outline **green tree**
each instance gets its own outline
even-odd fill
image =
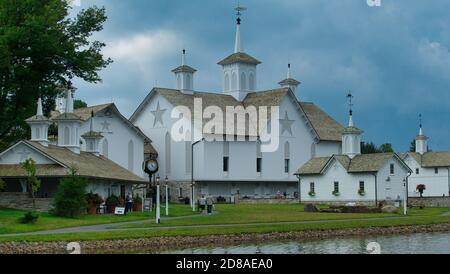
[[[113,60],[104,58],[101,51],[105,44],[92,38],[93,34],[102,30],[106,18],[105,9],[94,6],[81,11],[75,16],[69,16],[70,5],[68,0],[0,0],[0,7],[0,151],[10,144],[29,135],[29,130],[24,120],[35,114],[36,102],[38,97],[43,98],[44,110],[47,115],[54,106],[54,99],[66,90],[75,90],[72,83],[74,78],[78,78],[88,82],[95,83],[100,82],[99,71],[109,65]]]
[[[30,194],[31,197],[33,201],[33,207],[36,211],[35,196],[41,186],[41,181],[37,178],[36,173],[36,165],[35,161],[31,158],[28,159],[21,163],[22,168],[27,172],[27,176],[28,187]]]
[[[373,142],[368,143],[364,143],[364,141],[361,145],[361,153],[364,154],[370,154],[377,153],[381,152],[379,150]]]
[[[386,144],[382,144],[379,148],[379,151],[382,153],[390,153],[394,152],[394,150],[392,146],[392,144],[388,143],[384,143]]]
[[[61,180],[54,198],[54,213],[59,216],[73,218],[75,218],[85,213],[86,213],[87,207],[88,206],[86,198],[87,192],[86,193],[87,182],[86,180],[77,175],[77,171],[75,168],[71,168],[68,176],[62,180]]]
[[[416,141],[417,140],[413,139],[410,144],[410,146],[409,151],[412,152],[416,152]]]
[[[81,100],[74,100],[74,109],[86,108],[87,107],[87,103]]]

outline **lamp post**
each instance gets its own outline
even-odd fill
[[[193,143],[192,142],[191,149],[191,192],[191,206],[193,210],[194,213],[195,211],[195,200],[194,202],[195,191],[194,172],[194,146],[199,143],[206,140],[203,138]]]
[[[166,196],[165,200],[166,204],[166,216],[170,215],[169,214],[169,201],[168,186],[168,176],[166,176],[165,179],[165,186]]]
[[[157,193],[156,194],[156,207],[157,205],[156,212],[156,223],[159,224],[160,224],[160,177],[159,174],[156,178]]]

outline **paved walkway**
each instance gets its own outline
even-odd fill
[[[73,233],[94,232],[117,231],[134,231],[170,229],[191,228],[210,228],[233,227],[246,227],[262,225],[275,225],[306,224],[329,223],[340,222],[363,221],[410,218],[407,216],[392,216],[388,217],[367,218],[353,219],[324,220],[310,221],[277,222],[255,223],[229,224],[214,224],[198,225],[176,226],[160,226],[136,228],[116,228],[119,226],[141,223],[142,224],[155,222],[155,219],[144,221],[137,221],[97,225],[76,227],[34,232],[13,234],[6,234],[0,235],[0,237],[26,236],[33,235],[67,234]],[[171,220],[196,217],[203,216],[201,215],[193,215],[195,216],[172,217],[164,217],[160,220]]]

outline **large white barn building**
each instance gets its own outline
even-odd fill
[[[196,91],[194,84],[195,69],[187,65],[184,49],[181,66],[174,69],[176,88],[153,88],[136,110],[129,120],[140,129],[152,140],[152,144],[158,152],[160,165],[159,176],[170,180],[171,198],[191,197],[191,181],[195,180],[195,195],[204,194],[227,198],[235,196],[254,198],[272,198],[278,193],[286,193],[288,197],[294,197],[298,190],[298,180],[294,174],[295,168],[315,157],[339,154],[341,150],[341,132],[344,128],[315,104],[299,101],[295,93],[300,82],[290,77],[290,65],[287,79],[280,82],[281,87],[271,90],[257,91],[257,66],[262,63],[242,50],[240,33],[241,19],[238,15],[235,48],[233,53],[218,63],[222,68],[223,91],[217,93]],[[248,110],[253,107],[257,110],[267,107],[271,110],[266,124],[260,116],[254,120],[251,115],[245,116],[243,124],[235,115],[221,117],[205,114],[209,109],[216,113],[226,113],[230,107]],[[217,126],[228,123],[230,119],[238,131],[220,130]],[[187,137],[180,140],[173,135],[180,135]],[[184,125],[177,131],[172,130],[180,124]],[[252,127],[258,127],[258,132],[252,131]],[[273,107],[280,108],[272,113]],[[186,110],[190,116],[181,111]]]

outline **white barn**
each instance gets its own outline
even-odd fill
[[[407,194],[406,188],[411,171],[404,161],[395,153],[361,154],[360,147],[361,140],[359,135],[363,132],[354,126],[351,112],[349,126],[344,130],[342,135],[343,143],[343,155],[334,155],[327,157],[319,157],[312,159],[298,169],[296,173],[300,180],[301,196],[301,200],[305,202],[320,203],[329,203],[344,204],[350,202],[355,202],[359,204],[377,204],[382,201],[394,201],[403,200]]]
[[[257,66],[262,62],[243,52],[241,47],[240,30],[241,19],[238,17],[235,52],[218,63],[223,68],[223,91],[218,93],[196,91],[194,85],[195,69],[187,65],[184,50],[181,65],[174,69],[176,88],[153,88],[131,117],[130,121],[152,139],[152,144],[159,153],[160,175],[163,179],[167,176],[170,182],[172,199],[183,197],[191,197],[191,179],[196,180],[195,195],[204,194],[227,198],[235,196],[254,198],[272,198],[280,192],[292,198],[298,193],[298,182],[293,170],[315,156],[327,156],[340,153],[342,126],[313,103],[299,101],[294,93],[300,83],[290,77],[290,65],[287,79],[280,82],[281,88],[271,90],[257,91]],[[200,111],[200,120],[205,126],[197,126],[194,115],[198,111],[210,109],[225,113],[228,107],[240,107],[244,109],[266,107],[279,107],[278,117],[272,111],[267,124],[260,125],[261,120],[246,117],[243,124],[233,114],[232,119],[242,131],[238,132],[221,131],[214,127],[209,127],[207,123],[217,119]],[[187,138],[181,140],[175,139],[173,129],[181,120],[184,126],[182,134]],[[264,149],[264,140],[270,135],[276,144],[276,148],[269,151]],[[251,128],[255,126],[266,129],[267,134],[253,134]],[[179,107],[186,109],[191,113],[192,117],[180,116]],[[279,123],[279,128],[270,129],[270,121]]]

